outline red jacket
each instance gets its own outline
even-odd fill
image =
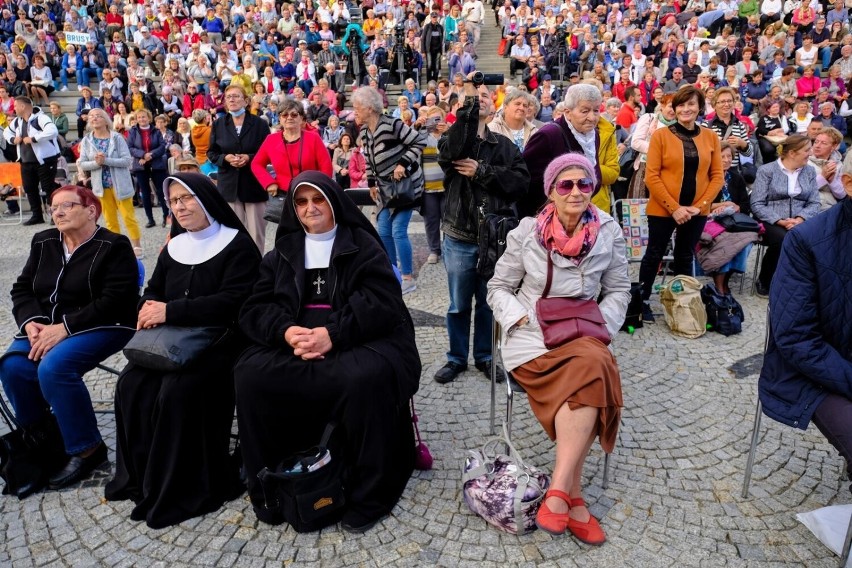
[[[299,141],[285,145],[282,131],[268,135],[251,162],[251,169],[261,186],[265,189],[276,183],[281,191],[288,191],[292,178],[304,171],[311,170],[321,171],[332,178],[333,174],[331,158],[318,133],[311,130],[303,130]],[[270,163],[273,167],[275,177],[269,174],[267,167]]]
[[[189,94],[185,94],[183,100],[183,116],[189,118],[190,118],[193,111],[197,109],[206,109],[205,100],[205,96],[199,93],[193,99]]]
[[[612,85],[612,95],[618,98],[622,103],[626,100],[625,96],[625,92],[627,88],[635,86],[633,82],[628,80],[626,84],[622,83],[620,80]]]

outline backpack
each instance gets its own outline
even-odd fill
[[[701,295],[707,314],[707,328],[720,333],[725,336],[741,333],[744,319],[744,312],[738,301],[730,294],[720,294],[712,283],[702,287]]]
[[[707,314],[700,292],[703,285],[694,278],[689,276],[677,275],[660,290],[660,299],[664,309],[665,320],[673,334],[689,338],[696,338],[706,334]]]

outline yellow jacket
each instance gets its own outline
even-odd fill
[[[615,126],[606,119],[601,116],[597,126],[600,142],[598,153],[598,163],[601,173],[601,189],[592,199],[592,203],[608,214],[612,211],[612,204],[610,186],[616,182],[620,173],[619,160],[615,135]]]

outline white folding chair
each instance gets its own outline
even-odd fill
[[[744,500],[749,497],[749,489],[757,446],[759,441],[760,428],[762,417],[762,404],[758,395],[755,412],[753,428],[750,445],[744,477],[744,481],[741,495]],[[846,535],[839,564],[839,568],[845,568],[850,554],[850,547],[852,547],[852,517],[850,517],[850,523]],[[767,308],[765,337],[764,344],[764,356],[768,346],[770,330],[770,314],[768,306]]]
[[[514,380],[511,374],[505,368],[502,358],[502,352],[500,341],[501,328],[497,321],[493,319],[492,332],[492,351],[490,429],[492,436],[496,431],[496,391],[498,379],[497,374],[498,363],[504,375],[503,379],[506,389],[506,430],[510,440],[512,433],[513,402],[515,393],[526,393],[522,386]],[[604,465],[602,485],[603,490],[608,488],[610,453],[604,453]]]

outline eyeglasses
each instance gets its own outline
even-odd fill
[[[733,104],[733,100],[731,99],[727,99],[723,100],[720,100],[716,101],[716,105],[724,105]]]
[[[307,207],[309,201],[316,206],[319,206],[327,202],[326,201],[325,197],[321,195],[315,195],[310,198],[303,197],[295,198],[294,201],[296,207],[302,208]]]
[[[229,94],[224,97],[225,99],[230,100],[243,100],[245,96],[238,94]]]
[[[51,214],[54,214],[60,211],[65,212],[72,210],[74,206],[83,206],[83,204],[79,202],[72,202],[63,202],[53,206],[50,206],[48,209]]]
[[[554,188],[559,195],[564,196],[571,194],[576,186],[581,193],[587,194],[592,192],[594,188],[594,184],[592,180],[588,178],[582,178],[576,181],[572,180],[561,180],[554,185]]]
[[[187,206],[195,200],[195,196],[191,194],[186,194],[178,197],[169,198],[169,202],[170,206],[173,210],[179,202],[185,207],[189,207]]]
[[[294,110],[295,111],[284,112],[280,113],[280,117],[283,118],[289,118],[293,119],[302,117],[301,116],[301,112],[300,114],[299,112]]]

